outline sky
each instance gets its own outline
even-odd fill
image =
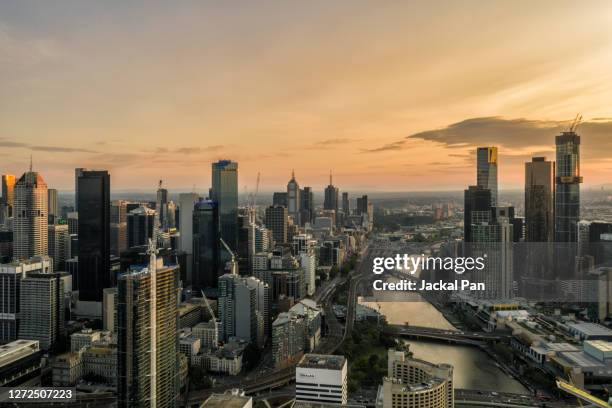
[[[582,173],[586,187],[596,187],[612,180],[612,4],[608,1],[406,1],[377,2],[367,1],[129,1],[123,2],[3,0],[0,4],[0,172],[21,175],[31,160],[51,188],[73,189],[74,167],[109,169],[113,189],[155,189],[160,178],[169,189],[206,189],[210,184],[210,162],[220,159],[238,160],[240,189],[252,190],[259,171],[263,190],[283,190],[294,168],[298,183],[320,188],[328,183],[330,169],[336,185],[345,190],[400,191],[462,189],[475,182],[474,150],[478,145],[497,145],[500,153],[499,178],[500,188],[522,188],[525,162],[534,154],[554,158],[554,138],[580,113],[584,118],[577,131],[582,137]]]

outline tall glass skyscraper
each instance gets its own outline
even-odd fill
[[[562,132],[562,134],[556,137],[556,175],[555,180],[556,184],[555,201],[555,242],[577,242],[577,225],[580,215],[580,184],[582,181],[580,174],[580,137],[573,131]]]
[[[106,170],[91,171],[82,171],[77,181],[78,187],[78,194],[77,198],[79,210],[78,227],[79,263],[76,285],[79,291],[79,300],[101,302],[104,288],[112,287],[114,282],[110,269],[110,175]]]
[[[220,245],[219,238],[220,230],[219,215],[217,203],[211,200],[200,199],[194,206],[193,211],[193,273],[192,282],[195,289],[217,288],[218,277],[221,273],[220,268]]]
[[[545,157],[533,157],[531,162],[525,163],[525,216],[526,238],[526,242],[552,242],[554,239],[554,220],[555,184],[554,179],[555,163],[547,160]]]
[[[13,232],[14,236],[13,249],[13,255],[15,259],[26,259],[36,256],[44,256],[48,254],[48,198],[47,185],[39,173],[30,170],[22,175],[14,186]]]
[[[338,201],[339,190],[333,185],[332,180],[332,175],[330,171],[329,181],[329,185],[325,188],[324,193],[324,210],[334,210],[337,214],[338,208]]]
[[[497,168],[498,152],[497,147],[477,147],[477,186],[481,188],[491,190],[491,206],[497,206],[498,201]]]
[[[238,236],[238,164],[229,160],[222,160],[212,164],[212,178],[211,199],[217,202],[219,215],[221,236],[234,252],[237,248]]]
[[[287,202],[288,214],[293,217],[295,223],[300,225],[300,210],[301,204],[300,195],[301,191],[298,182],[296,181],[294,172],[292,172],[292,176],[290,180],[287,185]]]

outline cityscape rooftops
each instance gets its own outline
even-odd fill
[[[334,355],[309,354],[305,354],[302,358],[298,365],[299,368],[329,369],[336,370],[341,370],[346,363],[346,359],[344,356]]]
[[[201,406],[201,408],[242,408],[248,406],[251,401],[252,401],[251,397],[241,395],[229,394],[212,394]]]
[[[26,340],[20,339],[4,345],[0,346],[0,366],[4,366],[36,352],[40,351],[39,341],[33,340]]]

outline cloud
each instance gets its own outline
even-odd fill
[[[346,138],[331,138],[317,141],[310,145],[302,147],[308,150],[315,150],[324,149],[336,146],[343,145],[360,141],[360,139]]]
[[[34,151],[39,151],[59,153],[95,153],[95,151],[89,149],[69,147],[57,146],[53,146],[37,145],[20,142],[15,142],[8,140],[4,139],[0,139],[0,147],[11,148],[17,148],[28,149]]]
[[[362,149],[362,153],[374,153],[386,151],[390,151],[401,150],[404,146],[406,142],[405,140],[401,140],[403,141],[399,141],[387,144],[377,148],[367,149]]]
[[[420,140],[438,143],[447,148],[457,150],[489,145],[498,146],[500,155],[521,158],[529,157],[537,153],[552,154],[555,148],[555,137],[568,128],[572,120],[534,120],[521,118],[517,119],[509,119],[501,117],[481,117],[467,119],[441,128],[419,132],[411,135],[402,140],[363,151],[373,153],[406,148],[405,144],[406,140]],[[595,159],[602,160],[607,157],[612,149],[612,118],[594,118],[579,124],[577,132],[581,137],[581,152],[584,159]],[[467,153],[449,153],[448,157],[456,157],[471,160]]]

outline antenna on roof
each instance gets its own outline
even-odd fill
[[[30,160],[29,171],[32,172],[33,167],[33,163],[32,154],[30,156]]]

